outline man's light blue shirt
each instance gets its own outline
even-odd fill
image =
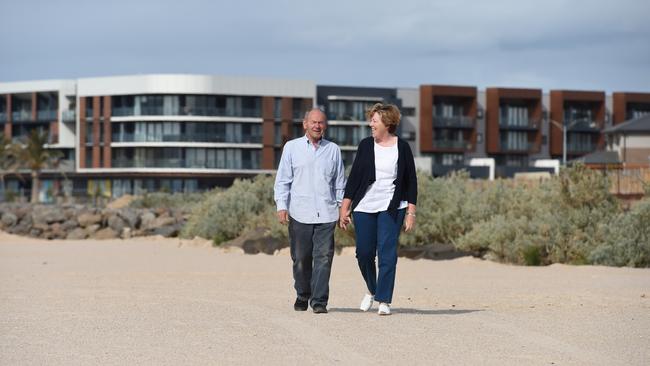
[[[278,211],[287,210],[292,218],[301,223],[308,224],[327,223],[337,221],[339,217],[338,209],[344,196],[345,182],[344,167],[340,149],[335,143],[321,138],[318,149],[305,136],[288,141],[284,146],[276,177],[274,189],[274,197]]]

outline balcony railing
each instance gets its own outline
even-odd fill
[[[62,116],[64,122],[75,122],[76,120],[76,111],[72,110],[64,110]]]
[[[433,123],[434,127],[459,128],[474,128],[476,119],[465,116],[461,116],[443,117],[433,115]]]
[[[3,112],[0,112],[0,122],[6,122],[7,120],[7,113]]]
[[[501,118],[499,121],[499,126],[501,129],[520,130],[538,130],[541,125],[541,120],[509,120]]]
[[[38,110],[37,113],[37,120],[40,121],[56,121],[57,119],[57,111],[55,110]]]
[[[596,148],[595,144],[584,144],[568,143],[567,146],[567,152],[572,153],[586,153],[591,152],[596,150]]]
[[[12,121],[14,122],[25,121],[29,121],[32,119],[32,115],[30,111],[15,111],[13,112],[12,113]]]
[[[354,121],[363,122],[367,120],[366,118],[365,111],[357,113],[349,113],[345,112],[333,113],[331,112],[327,114],[328,118],[328,120],[345,121]]]
[[[525,143],[503,142],[501,142],[500,145],[502,151],[511,152],[531,152],[535,150],[536,146],[536,144],[531,142]]]
[[[159,136],[155,136],[143,134],[136,134],[126,133],[120,134],[116,133],[112,135],[112,142],[133,142],[137,143],[142,142],[189,142],[212,143],[262,143],[262,135],[248,135],[234,136],[202,134],[168,134]]]
[[[259,163],[248,160],[236,160],[218,161],[212,160],[194,161],[190,161],[186,159],[177,158],[159,159],[112,159],[112,167],[117,168],[175,168],[198,169],[259,169]]]
[[[441,140],[435,140],[434,138],[433,143],[433,147],[435,148],[448,149],[471,149],[471,143],[467,141]]]
[[[139,113],[136,114],[136,109],[132,107],[117,107],[112,109],[112,115],[117,117],[126,116],[199,116],[206,116],[210,117],[214,116],[235,117],[261,117],[261,110],[257,108],[242,108],[238,109],[224,108],[179,108],[165,111],[165,108],[161,107],[141,107]]]
[[[576,122],[572,121],[565,121],[565,125],[570,127],[568,127],[567,131],[592,132],[600,132],[599,124],[594,121],[580,121]]]

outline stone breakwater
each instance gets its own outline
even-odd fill
[[[0,229],[11,234],[47,239],[104,239],[127,238],[138,236],[157,235],[168,237],[176,237],[188,218],[188,214],[180,211],[162,208],[151,209],[126,207],[117,209],[92,207],[81,205],[55,205],[3,203],[0,206]]]

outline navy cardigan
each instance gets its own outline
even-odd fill
[[[367,137],[360,142],[345,189],[344,197],[352,200],[351,210],[354,210],[366,193],[371,184],[375,182],[376,178],[376,174],[374,148],[374,141],[373,137]],[[396,210],[399,206],[400,201],[407,201],[411,204],[417,204],[417,180],[414,160],[411,149],[407,142],[398,137],[398,149],[397,176],[394,182],[395,186],[395,190],[388,207],[389,211]]]

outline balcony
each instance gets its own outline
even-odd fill
[[[567,152],[571,154],[582,154],[589,153],[596,150],[596,145],[592,143],[588,144],[567,143]]]
[[[40,121],[46,121],[48,122],[57,120],[57,111],[55,110],[38,110],[37,113],[37,120]]]
[[[16,111],[12,112],[12,122],[28,121],[32,120],[32,116],[30,111],[26,111],[22,110],[24,111]]]
[[[218,134],[214,135],[206,134],[168,134],[159,136],[155,136],[143,134],[138,134],[126,133],[120,134],[116,133],[112,135],[112,142],[117,143],[132,142],[136,143],[159,142],[184,142],[207,143],[262,143],[262,135],[251,135],[231,136]]]
[[[433,139],[433,145],[434,149],[445,149],[462,150],[471,149],[472,146],[470,142],[466,141],[442,140],[437,140]]]
[[[192,108],[188,107],[169,110],[165,111],[164,107],[141,107],[139,113],[136,113],[136,109],[133,107],[117,107],[112,109],[112,115],[116,117],[129,116],[197,116],[216,117],[220,116],[225,117],[261,117],[261,110],[257,108],[240,108],[236,109],[232,108],[220,108],[216,107],[210,108],[205,107],[197,108]]]
[[[75,122],[76,120],[76,111],[72,110],[65,110],[67,111],[63,111],[62,118],[64,123],[65,122]]]
[[[473,129],[475,126],[475,119],[470,117],[464,116],[455,116],[447,117],[437,116],[433,115],[433,126],[439,128],[464,128]]]
[[[529,131],[534,131],[539,130],[541,124],[541,120],[509,120],[505,118],[500,118],[499,123],[499,128],[502,129],[512,130]]]
[[[519,152],[528,153],[536,150],[536,144],[531,142],[525,143],[505,142],[501,142],[500,146],[500,150],[504,152]]]
[[[252,160],[241,160],[237,159],[225,160],[193,160],[178,158],[143,159],[139,158],[129,159],[118,159],[112,159],[112,168],[173,168],[196,169],[259,169],[259,163]]]
[[[0,122],[6,122],[7,120],[7,113],[3,112],[0,112]]]
[[[569,126],[567,131],[578,132],[584,132],[599,133],[600,129],[597,122],[589,120],[579,121],[572,121],[569,120],[565,121],[565,126]]]

